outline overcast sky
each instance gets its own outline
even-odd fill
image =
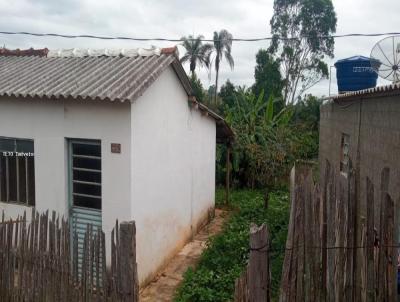
[[[231,32],[235,38],[265,37],[270,35],[269,22],[273,12],[273,0],[233,0],[227,1],[205,0],[201,1],[177,0],[164,1],[160,0],[36,0],[0,0],[0,31],[15,31],[48,32],[66,34],[84,34],[137,37],[157,37],[178,38],[191,34],[202,34],[207,38],[211,38],[213,31],[224,28]],[[400,31],[399,15],[400,9],[400,0],[333,0],[338,19],[337,33],[367,33]],[[143,42],[111,41],[84,39],[67,39],[47,37],[13,36],[1,36],[2,44],[9,48],[71,48],[75,47],[94,48],[128,48],[156,46],[164,47],[173,45],[173,42]],[[236,67],[231,71],[227,65],[222,63],[220,84],[229,79],[237,85],[250,86],[253,82],[255,55],[259,48],[268,48],[268,42],[235,42],[232,49]],[[369,56],[372,46],[382,38],[345,38],[336,40],[334,60],[328,60],[329,65],[333,65],[335,60],[359,54]],[[312,92],[319,95],[328,95],[329,81],[323,81],[313,88]],[[206,88],[215,80],[213,70],[210,79],[207,71],[203,70],[198,72]],[[334,78],[331,91],[337,92]]]

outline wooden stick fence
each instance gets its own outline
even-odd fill
[[[388,193],[389,175],[391,171],[387,168],[383,169],[381,176],[380,200],[375,201],[375,186],[369,178],[362,180],[358,171],[350,169],[349,175],[334,175],[331,165],[327,161],[322,190],[318,184],[314,184],[311,167],[304,165],[296,165],[291,174],[291,209],[287,242],[281,284],[280,301],[397,301],[397,269],[398,243],[394,238],[398,238],[399,210]],[[365,188],[365,200],[361,200],[360,188]],[[365,187],[360,184],[365,180]]]
[[[0,301],[87,301],[138,301],[138,287],[135,238],[135,222],[117,223],[112,234],[112,253],[111,270],[107,271],[106,264],[105,233],[101,230],[93,230],[92,226],[88,225],[82,250],[78,250],[77,235],[71,232],[67,221],[56,216],[54,211],[50,219],[48,212],[42,214],[32,211],[31,222],[27,222],[26,214],[16,220],[5,220],[3,215],[0,224]],[[78,253],[82,253],[82,263],[78,264]]]
[[[234,302],[269,302],[271,294],[271,280],[269,258],[269,236],[267,226],[263,225],[259,227],[252,225],[250,229],[250,251],[249,262],[241,277],[236,280],[235,287]]]

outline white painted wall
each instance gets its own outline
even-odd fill
[[[215,179],[216,124],[214,119],[201,115],[200,111],[189,108],[187,95],[173,70],[169,67],[156,81],[134,104],[124,103],[33,100],[0,99],[0,136],[34,139],[35,153],[36,206],[39,211],[54,210],[61,214],[67,215],[68,205],[67,153],[66,138],[100,139],[102,143],[102,202],[103,228],[108,238],[117,218],[121,221],[135,219],[137,228],[137,258],[140,282],[144,281],[157,271],[164,262],[174,255],[191,236],[199,222],[206,217],[208,209],[214,206]],[[8,216],[14,217],[23,212],[27,207],[0,202],[0,210],[4,209]],[[110,143],[122,143],[122,154],[111,154]]]
[[[1,98],[0,103],[0,136],[33,139],[35,152],[35,171],[36,207],[38,211],[54,210],[61,214],[68,215],[68,200],[67,153],[66,138],[100,139],[102,147],[102,218],[104,231],[109,234],[115,223],[115,219],[130,220],[131,204],[129,203],[131,182],[130,177],[130,104],[84,101],[23,100],[7,99]],[[26,210],[30,213],[30,208],[12,204],[0,202],[0,210],[4,209],[7,215],[14,217]],[[111,153],[110,143],[122,143],[122,154]]]
[[[137,226],[137,252],[138,270],[140,282],[144,281],[150,276],[184,244],[192,234],[192,227],[196,226],[202,217],[206,217],[208,209],[214,206],[215,180],[216,123],[212,118],[201,115],[199,111],[188,107],[187,95],[173,70],[169,68],[157,80],[137,101],[132,104],[132,148],[131,176],[132,182],[132,194],[133,199],[132,214]]]

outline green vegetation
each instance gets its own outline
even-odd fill
[[[236,133],[233,151],[233,165],[232,182],[235,187],[243,187],[258,188],[282,186],[287,184],[289,171],[297,159],[314,159],[318,153],[318,132],[319,110],[319,101],[310,98],[295,105],[286,106],[282,108],[280,99],[276,99],[271,95],[266,102],[262,93],[256,97],[250,90],[238,90],[233,91],[233,103],[225,107],[224,111],[227,121]],[[227,149],[223,146],[219,146],[217,154],[217,179],[222,185],[225,169],[225,153]]]
[[[234,60],[232,54],[232,41],[233,37],[231,33],[224,29],[219,30],[221,31],[214,31],[213,36],[213,43],[203,43],[204,36],[202,34],[195,37],[191,35],[181,38],[185,53],[180,59],[181,63],[189,62],[191,77],[191,84],[194,85],[194,94],[198,100],[207,104],[218,111],[217,104],[219,72],[221,63],[225,58],[232,70],[234,67]],[[205,67],[209,70],[213,62],[216,71],[215,84],[211,92],[205,93],[200,81],[196,78],[195,71],[197,66]]]
[[[333,33],[335,33],[337,20],[332,0],[274,0],[274,13],[270,23],[273,39],[269,49],[270,53],[274,55],[280,64],[284,81],[283,94],[283,99],[287,105],[295,103],[302,94],[317,83],[324,77],[328,77],[328,67],[324,60],[325,56],[333,57],[334,43]]]
[[[232,192],[231,199],[232,213],[222,232],[210,240],[207,248],[203,254],[196,270],[190,269],[186,272],[183,283],[177,293],[175,302],[209,302],[230,301],[233,296],[235,279],[239,277],[245,267],[249,253],[248,249],[249,243],[249,228],[251,223],[261,224],[267,223],[271,236],[271,248],[279,251],[271,253],[272,265],[271,269],[272,277],[273,295],[277,297],[281,275],[281,271],[284,254],[279,250],[285,247],[289,214],[289,199],[287,191],[275,191],[270,193],[269,210],[265,209],[262,191],[241,190]],[[224,192],[220,189],[217,193],[217,204],[223,204]]]
[[[187,37],[182,37],[182,45],[185,49],[185,54],[180,58],[181,63],[189,62],[191,75],[194,76],[197,65],[204,66],[209,68],[210,64],[210,56],[212,49],[212,44],[203,44],[201,39],[204,39],[204,36],[200,35],[196,37],[190,35]]]
[[[281,97],[283,85],[284,85],[280,71],[280,66],[279,61],[274,59],[272,55],[265,49],[260,49],[256,55],[256,64],[254,74],[255,83],[251,88],[253,93],[256,95],[260,95],[264,91],[264,100],[267,101],[270,96],[273,95],[276,97]],[[282,106],[279,107],[282,109]]]
[[[218,86],[219,72],[220,64],[224,57],[232,70],[234,66],[234,60],[231,54],[232,44],[233,35],[223,28],[220,32],[215,31],[213,36],[213,40],[215,55],[215,59],[214,61],[215,65],[216,77],[215,84],[214,103],[217,104],[217,96]]]
[[[251,188],[262,187],[273,184],[283,177],[286,177],[289,167],[285,167],[292,162],[297,148],[295,145],[296,141],[289,123],[292,116],[292,111],[286,108],[276,113],[274,111],[275,104],[272,95],[266,103],[263,97],[263,92],[257,97],[250,92],[240,94],[231,108],[227,109],[227,121],[236,131],[236,138],[235,147],[233,150],[233,165],[237,183]]]
[[[193,72],[189,78],[191,86],[193,91],[193,95],[195,96],[197,100],[204,100],[206,97],[206,93],[200,80],[197,76],[196,73]]]
[[[232,36],[226,29],[214,33],[213,45],[207,46],[206,59],[185,60],[190,62],[191,80],[196,98],[223,116],[236,134],[232,152],[233,169],[231,175],[233,188],[253,188],[232,193],[229,206],[233,211],[222,233],[211,240],[196,270],[190,269],[186,272],[184,281],[177,293],[176,302],[217,301],[231,301],[234,290],[234,282],[244,269],[248,258],[249,234],[250,223],[267,223],[270,230],[272,247],[275,252],[271,253],[273,293],[276,299],[280,279],[289,215],[289,194],[276,188],[287,188],[289,171],[297,159],[316,159],[318,152],[319,108],[321,101],[313,96],[304,93],[329,73],[324,58],[333,56],[334,42],[332,35],[336,30],[336,14],[331,0],[274,0],[274,13],[270,23],[273,39],[267,49],[260,49],[256,55],[256,65],[254,71],[254,83],[249,87],[236,86],[228,79],[218,93],[218,80],[220,63],[223,57],[233,69],[234,62],[231,54]],[[194,73],[195,61],[209,68],[214,64],[216,72],[215,84],[205,89]],[[226,164],[226,146],[217,146],[216,184],[224,184]],[[270,201],[268,211],[263,206],[263,195],[261,190],[267,188],[270,192]],[[194,47],[188,47],[185,41],[186,55],[190,57],[190,49],[203,47],[200,40],[193,43]],[[217,192],[217,201],[222,202],[221,192]],[[214,53],[214,62],[210,59]]]

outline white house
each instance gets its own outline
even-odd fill
[[[193,98],[189,81],[179,61],[176,48],[154,49],[148,50],[67,50],[55,51],[41,50],[13,51],[1,49],[0,56],[0,208],[8,217],[14,217],[33,206],[39,211],[52,210],[71,218],[72,226],[78,230],[89,221],[100,226],[109,235],[116,221],[135,220],[137,229],[137,255],[139,278],[142,284],[149,280],[165,262],[175,254],[208,217],[208,211],[214,207],[216,141],[228,141],[233,135],[223,119]]]

